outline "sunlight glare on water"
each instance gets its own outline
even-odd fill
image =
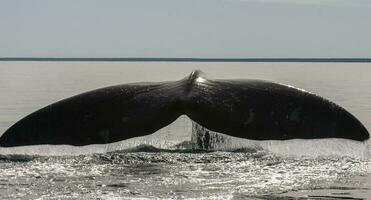
[[[212,132],[207,148],[200,146],[197,142],[205,131],[187,117],[181,116],[172,124],[149,136],[136,138],[107,145],[93,145],[81,147],[41,145],[37,146],[10,148],[0,148],[0,199],[260,199],[315,198],[319,199],[338,198],[367,198],[371,196],[371,174],[370,141],[358,142],[341,139],[298,140],[282,141],[255,141],[235,138]],[[263,79],[291,85],[307,90],[331,100],[347,109],[364,123],[369,131],[371,127],[370,80],[371,69],[369,64],[315,63],[145,63],[43,62],[0,62],[0,135],[15,122],[30,113],[53,102],[91,89],[130,82],[176,80],[184,77],[196,68],[201,68],[210,78],[240,78]]]

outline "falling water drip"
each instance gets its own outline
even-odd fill
[[[230,138],[224,136],[224,135],[211,131],[204,127],[193,121],[192,122],[192,129],[191,142],[194,143],[196,149],[209,150],[213,150],[220,149],[220,147],[225,146],[226,146],[231,143]]]

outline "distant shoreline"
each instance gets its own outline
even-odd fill
[[[371,58],[138,58],[134,57],[130,58],[79,58],[75,57],[63,58],[53,58],[31,57],[0,57],[0,61],[73,61],[86,62],[90,61],[107,62],[332,62],[363,63],[371,63]]]

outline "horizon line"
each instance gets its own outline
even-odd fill
[[[0,61],[75,61],[86,62],[90,61],[113,62],[343,62],[366,63],[371,62],[371,58],[333,58],[329,57],[321,58],[277,58],[273,57],[263,58],[222,58],[184,57],[172,57],[168,58],[164,57],[0,57]]]

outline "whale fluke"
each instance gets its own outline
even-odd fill
[[[0,146],[7,147],[46,144],[65,144],[79,146],[93,144],[106,144],[153,133],[171,123],[181,115],[186,115],[199,124],[210,130],[237,137],[256,140],[277,140],[327,138],[341,138],[362,141],[369,139],[368,132],[361,122],[343,108],[329,101],[311,93],[287,85],[258,80],[217,80],[207,79],[202,71],[196,70],[183,80],[155,83],[134,83],[108,87],[88,92],[57,102],[41,109],[23,118],[7,130],[0,138]]]

